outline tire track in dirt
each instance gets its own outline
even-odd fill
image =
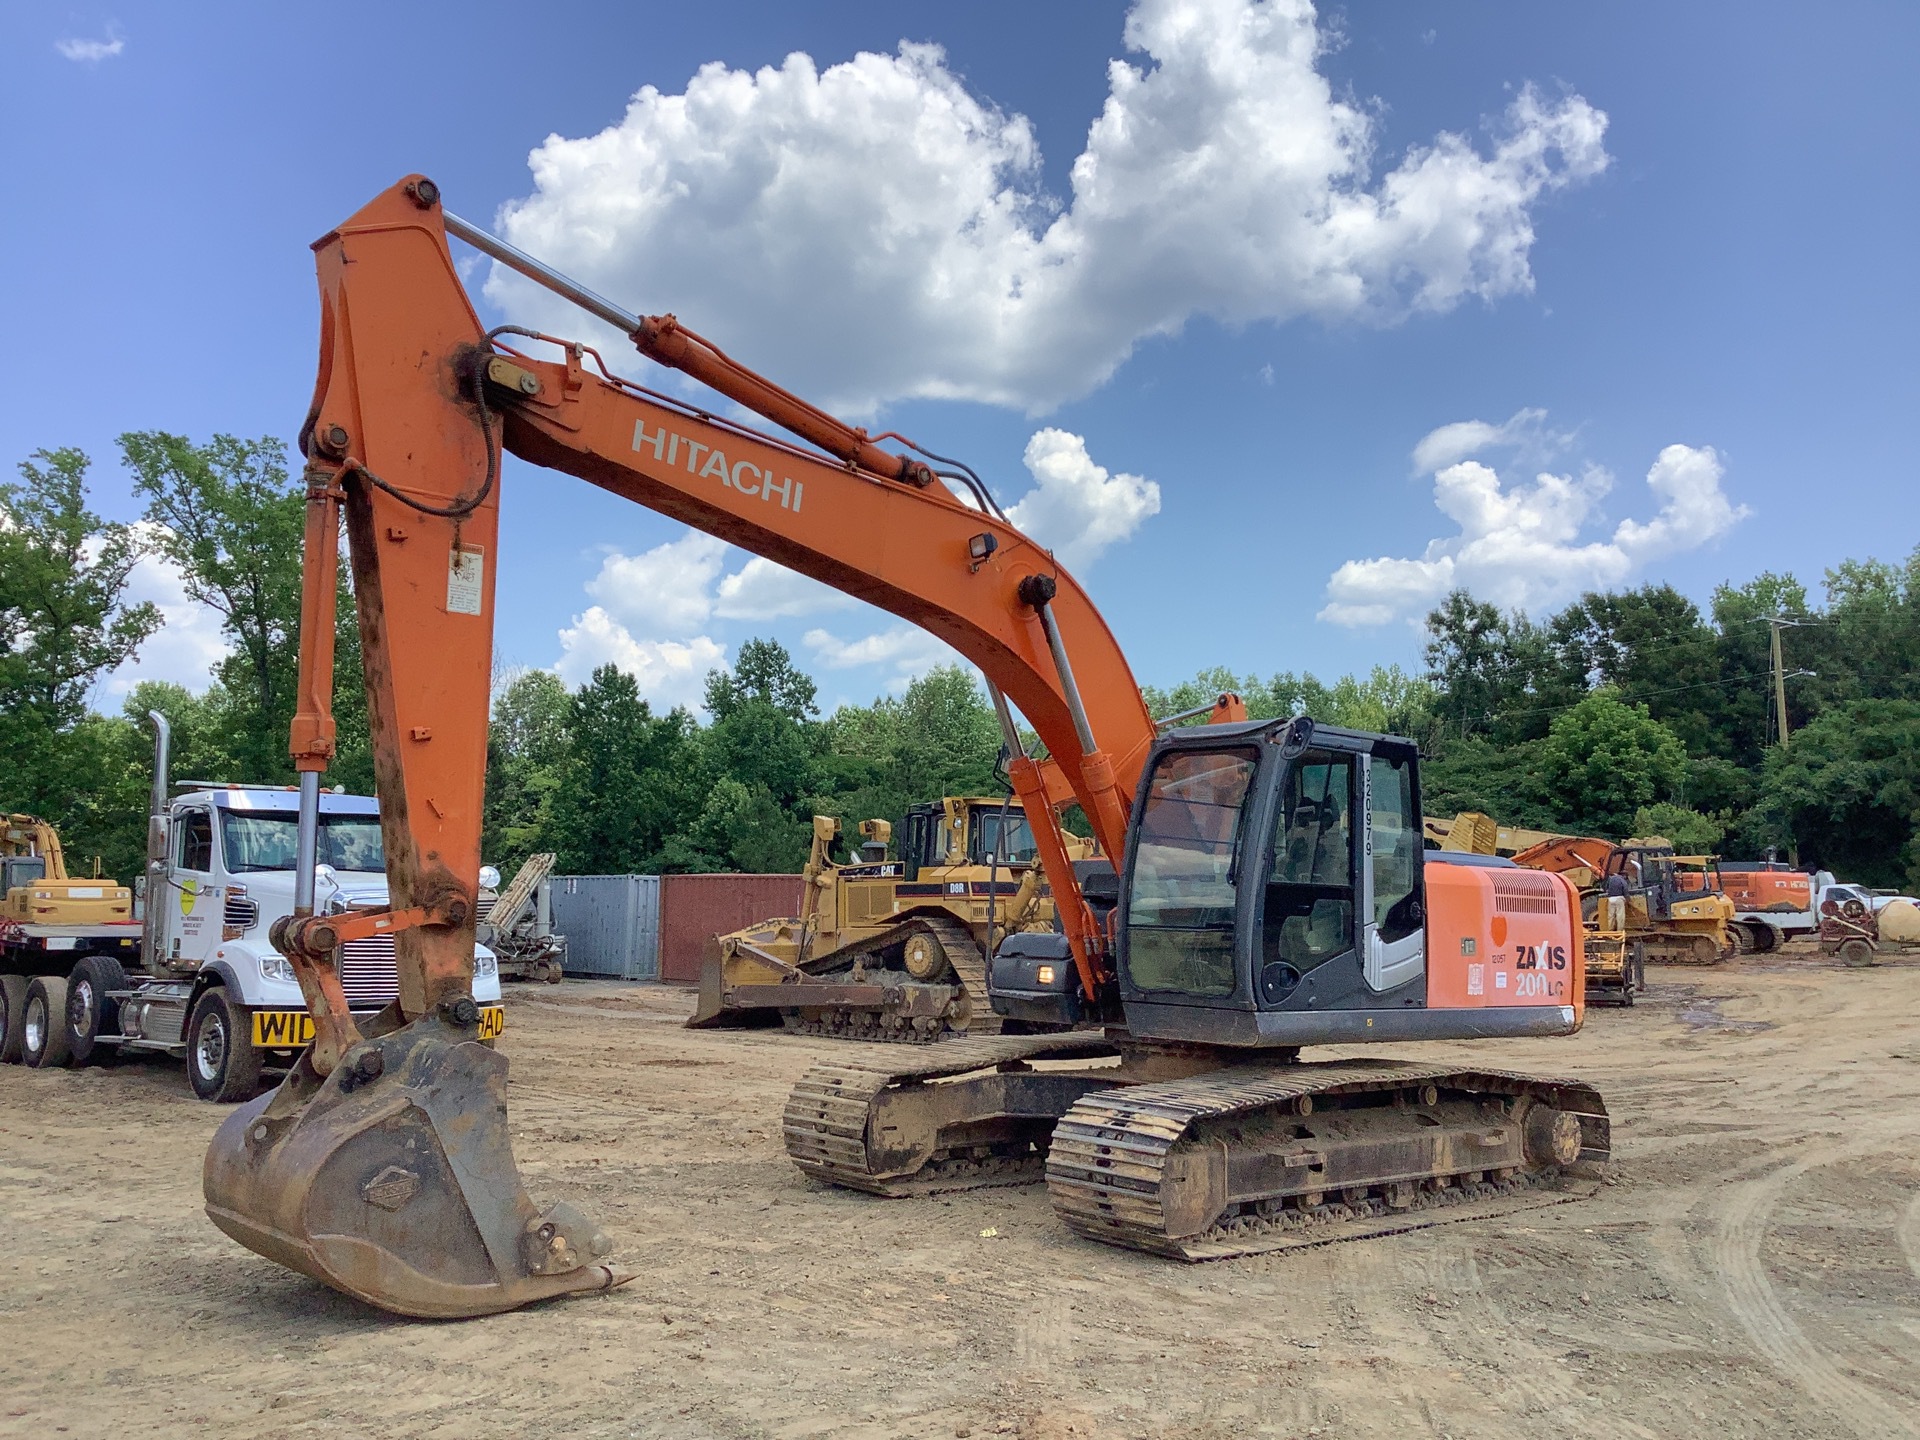
[[[1916,1278],[1920,1278],[1920,1193],[1917,1193],[1904,1212],[1897,1227],[1897,1238],[1909,1266]]]
[[[1920,1435],[1920,1425],[1886,1400],[1878,1391],[1849,1376],[1833,1358],[1812,1341],[1784,1309],[1768,1276],[1761,1254],[1773,1213],[1791,1180],[1839,1162],[1882,1153],[1883,1146],[1861,1143],[1819,1151],[1733,1188],[1731,1197],[1719,1207],[1719,1223],[1711,1248],[1726,1306],[1764,1357],[1793,1384],[1857,1434],[1876,1440],[1913,1440]]]

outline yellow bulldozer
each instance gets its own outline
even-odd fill
[[[126,922],[132,919],[132,892],[106,877],[74,878],[67,873],[63,848],[54,826],[37,817],[18,813],[0,815],[0,921],[23,925],[75,925]]]
[[[908,809],[896,853],[890,855],[894,827],[885,820],[861,821],[859,856],[844,862],[834,858],[842,827],[833,817],[816,816],[800,916],[773,918],[714,939],[704,959],[698,1008],[688,1023],[695,1028],[781,1024],[790,1032],[882,1041],[929,1042],[955,1035],[997,1033],[1002,1026],[986,1001],[985,958],[1008,933],[1052,929],[1054,917],[1026,816],[1018,799],[950,797]],[[1093,856],[1092,842],[1083,842],[1075,860]]]

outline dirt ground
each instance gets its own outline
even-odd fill
[[[789,1084],[839,1042],[681,1030],[688,992],[594,982],[510,990],[511,1121],[525,1178],[538,1201],[569,1197],[606,1225],[638,1280],[614,1293],[472,1322],[414,1324],[371,1312],[229,1243],[200,1214],[200,1155],[223,1112],[191,1100],[178,1066],[156,1061],[69,1073],[0,1068],[0,1435],[71,1436],[983,1437],[1920,1436],[1920,959],[1857,972],[1795,957],[1713,970],[1659,970],[1635,1009],[1596,1012],[1573,1040],[1403,1048],[1595,1081],[1614,1113],[1615,1181],[1585,1202],[1281,1256],[1188,1266],[1077,1241],[1052,1220],[1043,1187],[898,1202],[813,1187],[784,1158],[777,1119]]]

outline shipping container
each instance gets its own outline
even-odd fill
[[[710,939],[772,917],[799,915],[804,880],[798,875],[742,874],[662,876],[659,905],[659,978],[669,982],[698,983],[703,953]]]
[[[586,876],[552,876],[549,886],[553,932],[566,937],[565,973],[569,976],[651,980],[659,976],[661,896],[661,877],[636,875],[590,875]]]

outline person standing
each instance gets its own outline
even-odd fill
[[[1617,871],[1607,878],[1605,886],[1607,929],[1612,932],[1624,932],[1626,927],[1626,902],[1630,887],[1625,871]]]

